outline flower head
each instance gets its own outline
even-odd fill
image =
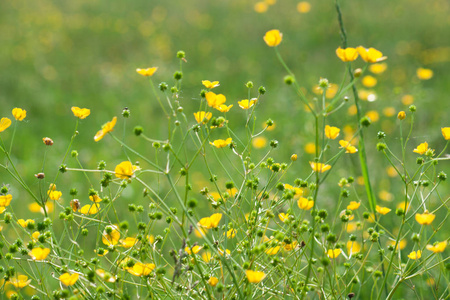
[[[225,140],[219,139],[212,142],[209,143],[217,148],[222,148],[227,146],[231,144],[232,142],[232,138],[228,138]]]
[[[22,288],[28,285],[31,281],[31,279],[27,279],[29,278],[25,275],[18,275],[15,277],[11,277],[9,280],[9,281],[14,287],[18,288]]]
[[[421,80],[428,80],[432,78],[433,76],[433,71],[430,69],[422,68],[418,68],[416,72],[417,77]]]
[[[224,112],[225,113],[229,111],[233,106],[234,105],[230,105],[228,106],[224,104],[222,104],[216,107],[215,108],[221,112]]]
[[[102,139],[107,133],[112,132],[116,123],[117,119],[117,117],[113,117],[113,119],[109,122],[108,122],[103,125],[101,130],[97,132],[97,133],[94,137],[94,139],[96,142]]]
[[[423,251],[419,250],[416,252],[417,251],[413,251],[408,255],[408,259],[409,258],[413,260],[419,259],[421,256],[422,252]]]
[[[359,54],[363,60],[370,63],[374,63],[382,61],[388,58],[384,56],[383,56],[382,52],[379,51],[374,48],[368,48],[368,49],[361,46],[357,47],[357,49]]]
[[[331,169],[331,166],[326,164],[318,163],[314,162],[310,162],[310,165],[314,172],[318,172],[322,173]]]
[[[357,49],[353,48],[349,48],[343,49],[340,47],[337,49],[336,50],[336,54],[342,61],[347,62],[356,60],[358,56],[358,52]]]
[[[118,231],[116,226],[112,225],[110,226],[108,226],[103,232],[102,237],[102,241],[105,245],[109,246],[110,245],[115,245],[119,242],[120,236],[120,232]]]
[[[12,110],[12,114],[16,120],[21,121],[26,117],[26,110],[24,110],[20,108],[15,108]]]
[[[185,247],[185,252],[189,254],[189,255],[196,254],[202,250],[203,246],[196,245],[191,248],[189,247]]]
[[[18,219],[18,221],[17,221],[20,226],[24,228],[27,228],[29,224],[35,224],[35,221],[32,219],[28,219],[26,220],[22,219]]]
[[[376,205],[376,211],[381,214],[384,215],[390,212],[392,210],[386,207],[382,207],[378,205]]]
[[[268,31],[263,38],[267,45],[271,47],[275,47],[279,45],[281,43],[282,39],[282,34],[279,30],[275,29]]]
[[[425,142],[420,144],[413,150],[413,152],[418,153],[422,155],[426,153],[428,149],[428,144],[429,143]]]
[[[348,252],[350,255],[356,253],[360,252],[361,248],[361,244],[355,241],[348,241],[347,244],[347,248]]]
[[[340,140],[339,143],[341,146],[341,148],[345,148],[347,154],[348,153],[356,153],[358,150],[355,146],[351,145],[351,143],[347,141],[343,140]]]
[[[150,263],[148,264],[144,264],[140,262],[136,262],[131,268],[127,268],[127,271],[131,274],[135,276],[146,276],[150,274],[155,268],[156,267],[155,264]]]
[[[450,140],[450,127],[443,127],[442,129],[441,127],[441,131],[443,136],[445,140]]]
[[[205,96],[208,106],[215,108],[219,107],[220,106],[226,102],[226,97],[222,94],[216,94],[213,92],[207,92],[205,95]]]
[[[216,286],[219,281],[220,280],[216,277],[211,276],[208,281],[208,284],[214,287]]]
[[[397,116],[398,119],[400,120],[404,120],[406,118],[406,114],[405,111],[400,111]]]
[[[250,100],[246,99],[239,101],[238,102],[239,106],[243,109],[248,109],[252,107],[257,101],[257,100],[258,99],[254,98]]]
[[[153,76],[153,74],[157,71],[158,67],[150,67],[152,68],[140,69],[141,68],[136,69],[136,72],[143,76]]]
[[[358,209],[359,208],[361,204],[360,202],[352,201],[351,201],[349,205],[348,204],[347,209],[354,210]]]
[[[9,206],[12,199],[12,195],[10,194],[6,195],[0,195],[0,207],[5,207]]]
[[[11,124],[11,120],[9,118],[3,117],[5,118],[1,118],[0,123],[0,132],[2,132],[8,128]]]
[[[49,255],[50,251],[50,249],[48,248],[42,248],[38,247],[33,249],[28,253],[34,261],[35,260],[43,260]]]
[[[341,254],[342,250],[339,248],[337,249],[330,249],[327,251],[327,255],[331,258],[336,258]]]
[[[136,238],[130,237],[128,237],[120,241],[122,246],[125,248],[130,248],[134,246],[134,245],[138,243],[138,240]]]
[[[374,74],[380,74],[384,72],[387,68],[387,64],[385,63],[375,63],[369,66],[370,73],[371,71]]]
[[[258,283],[262,281],[266,276],[264,272],[258,271],[246,270],[246,276],[249,282],[252,283]]]
[[[440,253],[444,251],[447,245],[447,241],[443,241],[443,242],[436,243],[435,245],[428,245],[427,244],[426,249],[431,251],[435,253]]]
[[[335,139],[339,136],[340,130],[338,127],[335,127],[327,125],[325,127],[325,136],[329,139]]]
[[[95,204],[91,205],[85,205],[79,209],[80,213],[85,215],[89,215],[98,213],[99,209],[99,205],[98,204]]]
[[[308,210],[312,208],[314,206],[314,202],[315,201],[311,200],[306,199],[308,198],[300,197],[297,202],[298,205],[300,209],[304,210]]]
[[[85,119],[86,117],[90,115],[90,109],[85,108],[81,108],[73,106],[71,109],[75,117],[77,117],[81,119]]]
[[[71,274],[67,273],[63,273],[59,278],[62,283],[67,286],[71,286],[75,284],[77,281],[79,277],[79,274],[75,273]]]
[[[220,81],[214,81],[212,82],[208,80],[203,80],[202,83],[207,89],[211,89],[216,87],[220,85],[219,82]]]
[[[435,215],[426,211],[422,214],[417,213],[415,216],[416,221],[420,224],[423,225],[430,225],[433,221],[435,219]]]
[[[60,191],[52,190],[48,190],[47,192],[50,199],[55,201],[60,199],[62,195],[62,192]]]
[[[213,228],[217,228],[220,221],[222,217],[222,215],[221,213],[218,213],[214,214],[209,217],[201,218],[197,224],[200,228],[201,227],[209,229]]]
[[[139,169],[138,167],[131,164],[131,162],[127,161],[123,161],[115,167],[115,176],[122,179],[128,179],[132,177],[135,171]]]
[[[212,113],[211,112],[199,111],[195,113],[194,112],[195,121],[196,119],[197,123],[202,123],[206,124],[211,118],[212,117]]]

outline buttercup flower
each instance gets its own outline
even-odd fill
[[[122,246],[125,248],[130,248],[134,246],[136,243],[137,245],[138,240],[136,238],[130,237],[129,237],[125,238],[126,239],[120,241]]]
[[[153,76],[153,74],[157,71],[158,67],[150,67],[152,68],[140,69],[141,68],[136,69],[136,72],[140,74],[140,75],[147,76]]]
[[[232,228],[233,229],[229,229],[226,233],[226,235],[228,239],[233,238],[236,236],[237,230]],[[224,234],[225,236],[225,233]]]
[[[220,85],[219,82],[220,81],[214,81],[212,82],[208,80],[203,80],[202,83],[207,89],[211,89],[216,87]]]
[[[308,210],[312,208],[314,206],[314,202],[313,200],[309,200],[306,198],[302,197],[301,196],[297,202],[297,203],[300,209],[304,210]]]
[[[27,279],[29,278],[25,275],[17,275],[19,276],[9,278],[9,282],[15,287],[18,288],[22,288],[28,285],[31,283],[31,279]]]
[[[189,255],[196,254],[202,250],[203,246],[196,245],[191,248],[187,247],[185,247],[185,252],[189,254]]]
[[[94,137],[94,139],[96,142],[102,139],[107,133],[112,132],[117,120],[117,117],[113,117],[112,121],[108,122],[101,127],[103,128],[99,131],[97,133]]]
[[[210,285],[214,287],[216,286],[219,281],[220,280],[216,277],[213,277],[213,276],[209,278],[208,283]]]
[[[383,56],[382,52],[379,51],[373,48],[371,48],[367,49],[361,46],[357,47],[357,49],[359,54],[363,60],[370,63],[374,63],[382,61],[386,59],[388,58],[385,56]]]
[[[352,201],[351,201],[349,205],[348,204],[347,209],[354,210],[358,209],[359,208],[361,204],[360,202]]]
[[[370,75],[369,75],[362,77],[362,81],[361,81],[364,86],[370,88],[374,87],[377,83],[377,79],[374,77]]]
[[[8,118],[5,117],[0,120],[0,132],[2,132],[8,128],[11,124],[11,120]]]
[[[232,138],[228,138],[225,140],[219,139],[209,143],[217,148],[221,148],[226,147],[226,146],[231,144],[232,140]]]
[[[127,161],[123,161],[115,167],[115,176],[122,179],[127,179],[131,178],[136,170],[138,170],[138,167],[131,164],[131,162]]]
[[[224,104],[222,104],[216,107],[215,108],[221,112],[224,112],[225,113],[229,111],[233,106],[234,105],[230,105],[228,106]]]
[[[435,215],[426,211],[422,214],[417,213],[415,216],[415,219],[419,224],[424,225],[430,225],[433,221],[435,219]]]
[[[390,212],[392,210],[386,207],[382,207],[378,205],[376,205],[376,211],[381,214],[384,215]]]
[[[418,68],[416,72],[417,77],[421,80],[428,80],[432,78],[433,76],[433,71],[430,69],[422,68]]]
[[[246,270],[246,276],[249,282],[252,283],[258,283],[262,281],[266,276],[264,272],[258,271]]]
[[[79,277],[79,274],[75,273],[71,274],[67,273],[63,273],[59,278],[62,283],[67,286],[71,286],[75,284],[77,281]]]
[[[325,127],[325,136],[329,139],[335,139],[339,136],[340,130],[338,127],[335,127],[327,125]]]
[[[85,119],[86,117],[90,115],[90,109],[85,108],[81,108],[73,106],[71,109],[75,117],[77,117],[81,119]]]
[[[25,219],[18,219],[17,223],[22,227],[25,228],[27,228],[29,224],[35,224],[35,221],[31,219],[23,220]]]
[[[348,252],[350,255],[356,253],[360,252],[361,248],[361,244],[355,241],[348,241],[347,244],[347,248]]]
[[[387,68],[387,64],[385,63],[375,63],[369,66],[370,73],[371,71],[374,74],[380,74],[384,72]]]
[[[428,148],[428,144],[429,143],[425,142],[420,144],[413,150],[413,152],[418,153],[422,155],[426,152],[427,152]]]
[[[195,121],[196,119],[197,123],[205,123],[205,124],[211,119],[212,115],[212,113],[211,112],[199,111],[195,113],[194,112]]]
[[[441,131],[443,136],[445,140],[450,140],[450,127],[443,127],[445,128],[441,128]]]
[[[351,143],[347,141],[343,140],[340,140],[339,143],[341,146],[341,148],[345,148],[346,152],[346,153],[350,153],[352,154],[357,152],[358,150],[355,146],[351,145]]]
[[[400,111],[397,116],[398,119],[400,120],[404,120],[406,118],[406,114],[405,111]]]
[[[216,94],[213,92],[207,92],[205,95],[205,96],[208,106],[215,108],[219,107],[220,106],[226,102],[226,97],[222,94]]]
[[[5,207],[9,206],[12,199],[12,195],[10,194],[6,195],[0,195],[0,207]]]
[[[258,99],[254,98],[249,101],[248,99],[243,99],[245,100],[238,101],[239,106],[243,109],[248,109],[252,107],[257,101],[257,100]]]
[[[81,214],[88,215],[94,214],[98,213],[99,209],[99,205],[98,204],[94,204],[92,205],[86,205],[84,206],[79,210]]]
[[[154,265],[156,264],[148,263],[150,264],[145,264],[138,262],[131,267],[132,268],[127,268],[127,271],[131,274],[135,276],[145,276],[150,274],[156,266]]]
[[[297,4],[297,11],[300,13],[308,13],[311,9],[311,4],[307,1],[302,1]]]
[[[107,282],[114,283],[116,280],[116,276],[114,276],[110,273],[105,271],[106,270],[101,269],[97,269],[96,272],[97,275],[105,281]]]
[[[340,249],[329,249],[327,252],[328,257],[332,258],[336,258],[341,254],[342,250]]]
[[[271,247],[266,249],[265,253],[269,255],[276,255],[279,251],[281,247],[282,246],[277,246],[275,247]]]
[[[281,43],[282,39],[282,34],[279,30],[275,29],[267,32],[263,38],[267,45],[271,47],[275,47],[279,45]]]
[[[201,218],[197,224],[200,228],[201,227],[209,229],[213,228],[217,228],[220,221],[222,217],[222,215],[221,213],[218,213],[214,214],[209,217]]]
[[[411,260],[415,260],[421,258],[422,251],[418,250],[416,253],[416,251],[412,251],[408,256],[408,258],[413,259]]]
[[[102,241],[105,245],[109,246],[110,245],[115,245],[119,242],[120,236],[120,232],[118,231],[116,226],[112,225],[110,226],[109,226],[112,230],[109,234],[106,228],[103,232],[102,237]]]
[[[447,241],[442,241],[444,242],[440,242],[434,245],[428,245],[427,244],[426,249],[431,251],[435,253],[440,253],[444,251],[447,245]]]
[[[313,170],[313,171],[322,173],[331,169],[331,166],[326,164],[319,163],[313,162],[309,162],[311,167]]]
[[[280,222],[284,222],[284,221],[289,219],[289,214],[281,213],[278,215],[280,220],[282,221]]]
[[[91,195],[93,196],[89,196],[89,198],[92,202],[97,203],[101,202],[102,201],[102,197],[101,199],[98,195]]]
[[[15,108],[12,110],[12,114],[16,120],[21,121],[26,117],[26,110],[24,110],[20,108]]]
[[[60,199],[62,195],[62,193],[63,192],[54,190],[51,190],[47,191],[47,192],[50,199],[55,201]]]
[[[343,49],[340,47],[336,49],[336,54],[342,61],[347,62],[356,60],[358,56],[358,52],[357,49],[348,47],[350,48]]]
[[[33,249],[28,253],[34,261],[35,260],[43,260],[49,255],[50,251],[50,249],[48,248],[42,248],[38,247]]]

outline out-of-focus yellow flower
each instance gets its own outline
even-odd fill
[[[394,177],[398,176],[398,174],[396,170],[393,166],[390,166],[386,168],[387,175],[390,177]]]
[[[313,200],[309,200],[306,198],[302,197],[301,196],[297,202],[297,203],[300,209],[304,210],[308,210],[312,208],[314,206],[314,202]]]
[[[267,45],[271,47],[275,47],[279,45],[281,43],[282,39],[282,34],[279,30],[275,29],[268,31],[263,38]]]
[[[281,247],[282,246],[277,246],[275,247],[271,247],[266,249],[265,253],[269,255],[276,255],[279,251]]]
[[[86,117],[90,115],[90,109],[85,108],[73,107],[71,109],[75,117],[77,117],[81,119],[85,119]]]
[[[394,107],[385,107],[383,110],[383,114],[387,117],[391,117],[394,116],[396,111]]]
[[[60,199],[62,195],[62,192],[60,191],[52,190],[48,190],[47,192],[50,199],[56,201]]]
[[[368,49],[361,46],[357,47],[357,49],[359,54],[363,60],[370,63],[374,63],[382,61],[388,58],[385,56],[383,56],[382,52],[373,48],[368,48]]]
[[[416,253],[416,251],[412,251],[408,256],[408,258],[413,259],[411,260],[415,260],[421,258],[422,251],[420,250],[419,249]]]
[[[414,97],[412,95],[406,94],[408,95],[405,95],[401,98],[402,104],[407,105],[405,106],[411,105],[414,101]]]
[[[428,80],[432,78],[433,76],[433,71],[430,69],[422,68],[418,68],[416,72],[417,77],[421,80]]]
[[[393,194],[388,192],[389,191],[383,190],[381,190],[378,194],[378,195],[381,200],[389,202],[393,200]]]
[[[212,255],[210,251],[206,251],[202,253],[202,259],[207,263],[211,260],[212,256]]]
[[[278,216],[281,221],[282,222],[286,222],[284,221],[289,219],[289,214],[282,213],[281,212]]]
[[[232,138],[228,138],[225,140],[219,139],[215,140],[212,142],[209,143],[217,148],[222,148],[227,146],[231,144],[232,142]]]
[[[38,231],[36,231],[31,234],[33,235],[31,235],[33,240],[37,241],[40,235],[40,232]]]
[[[359,208],[361,204],[360,202],[352,201],[351,201],[349,205],[348,204],[347,209],[351,210],[355,210]]]
[[[26,117],[26,110],[24,110],[20,108],[15,108],[12,110],[12,114],[16,120],[21,121]]]
[[[14,287],[18,288],[22,288],[28,285],[31,283],[31,279],[27,279],[29,278],[25,275],[18,275],[14,277],[11,277],[9,280],[9,281]]]
[[[361,248],[361,244],[355,241],[348,241],[346,247],[347,245],[347,248],[349,255],[354,254],[360,252]]]
[[[346,231],[349,233],[354,232],[357,228],[358,227],[356,223],[357,222],[348,222],[346,226]]]
[[[443,127],[442,129],[441,127],[441,131],[443,136],[445,140],[450,140],[450,127]]]
[[[102,237],[102,241],[105,245],[109,246],[110,245],[116,245],[119,241],[120,237],[120,233],[117,229],[117,226],[113,225],[111,226],[110,226],[112,230],[110,232],[105,229],[103,232]]]
[[[369,66],[370,73],[371,71],[374,74],[380,74],[384,72],[387,68],[387,64],[385,63],[375,63]]]
[[[205,96],[208,106],[215,108],[219,107],[220,106],[226,102],[226,97],[222,94],[216,94],[213,92],[207,92],[205,95]]]
[[[315,143],[310,142],[312,143],[307,143],[304,148],[306,153],[310,154],[314,154],[316,149],[315,144]]]
[[[112,121],[108,122],[103,125],[101,130],[97,132],[95,136],[94,135],[94,139],[96,142],[102,139],[107,133],[112,132],[117,121],[117,117],[113,117]]]
[[[0,207],[5,207],[9,206],[12,199],[12,195],[10,194],[6,195],[0,195]]]
[[[381,214],[384,215],[390,212],[392,210],[386,207],[382,207],[378,205],[376,205],[376,211]]]
[[[273,5],[276,4],[277,0],[264,0],[265,3],[269,5]]]
[[[347,62],[356,60],[358,56],[358,52],[357,49],[348,47],[350,48],[343,49],[340,47],[336,49],[336,54],[342,61]]]
[[[225,113],[229,111],[233,106],[232,104],[228,106],[224,104],[222,104],[216,107],[215,108],[221,112]]]
[[[286,244],[288,243],[283,243],[283,246],[286,251],[290,251],[296,248],[298,244],[296,241],[291,242],[293,243]]]
[[[138,243],[138,240],[136,238],[130,237],[128,237],[120,241],[122,246],[125,248],[130,248],[134,246],[134,245]]]
[[[350,106],[347,111],[349,115],[354,116],[352,115],[356,115],[357,111],[357,109],[356,104],[355,106],[354,104]]]
[[[34,261],[35,260],[43,260],[49,255],[50,251],[50,249],[48,248],[42,248],[38,247],[33,249],[28,253]]]
[[[97,269],[96,272],[97,275],[105,281],[107,282],[114,283],[116,280],[116,276],[114,276],[108,272],[102,269]]]
[[[405,111],[400,111],[397,116],[398,119],[400,120],[404,120],[406,118],[406,114]]]
[[[123,161],[115,167],[115,176],[121,179],[128,179],[132,177],[135,171],[139,169],[138,167],[131,164],[131,162],[127,161]]]
[[[228,239],[233,238],[236,236],[237,230],[232,228],[233,229],[229,229],[226,233],[226,235]],[[224,234],[225,236],[225,233]]]
[[[430,225],[433,221],[435,219],[435,215],[426,211],[422,214],[417,213],[415,216],[415,219],[419,224],[424,225]]]
[[[246,276],[249,282],[252,283],[258,283],[262,281],[266,276],[264,272],[260,271],[246,270]]]
[[[205,230],[207,229],[201,228],[199,230],[195,229],[194,232],[195,236],[199,238],[201,238],[205,237],[207,231]]]
[[[257,2],[254,6],[254,10],[258,13],[265,13],[268,9],[268,7],[267,3],[263,2]]]
[[[246,99],[239,101],[238,102],[239,106],[243,109],[248,109],[252,107],[257,101],[257,100],[258,99],[254,98],[250,100]]]
[[[97,194],[93,194],[95,195],[89,196],[89,198],[90,200],[95,203],[98,203],[102,201],[102,197],[101,199]]]
[[[211,89],[216,87],[220,85],[219,82],[220,81],[212,81],[212,82],[208,80],[202,80],[202,84],[208,89]]]
[[[338,127],[335,127],[327,125],[325,127],[325,134],[328,139],[335,139],[339,136],[340,130]]]
[[[155,264],[150,263],[146,264],[140,263],[142,262],[138,262],[134,264],[133,267],[125,269],[129,272],[129,273],[135,276],[146,276],[150,274],[155,268],[156,267]]]
[[[220,280],[216,277],[213,277],[213,276],[209,278],[208,283],[210,285],[214,287],[216,286],[219,281]]]
[[[67,273],[63,273],[59,278],[62,283],[67,286],[71,286],[75,284],[78,280],[79,276],[79,274],[75,273],[71,274]]]
[[[428,144],[429,143],[425,142],[420,144],[413,150],[413,152],[418,153],[422,155],[426,153],[428,149]]]
[[[4,212],[6,209],[5,207],[0,207],[0,214]]]
[[[202,248],[203,250],[203,246],[196,245],[191,248],[187,247],[185,247],[185,252],[189,254],[190,255],[192,255],[192,253],[197,254]]]
[[[300,13],[308,13],[311,9],[311,4],[309,2],[305,1],[302,1],[297,4],[297,11]]]
[[[361,81],[364,86],[369,88],[374,87],[377,83],[377,79],[374,77],[370,75],[366,75],[368,76],[364,76]]]
[[[0,120],[0,132],[2,132],[8,128],[11,124],[11,120],[8,118],[5,117]]]
[[[26,220],[22,219],[18,219],[17,223],[22,227],[25,228],[27,228],[29,224],[35,224],[35,221],[32,219],[28,219]]]
[[[211,112],[199,111],[195,113],[194,112],[195,121],[196,119],[197,123],[202,123],[206,124],[211,118],[212,117],[212,113]]]
[[[314,172],[318,172],[322,173],[331,169],[331,166],[326,164],[313,162],[309,162],[311,167],[312,168]]]
[[[141,75],[146,76],[153,76],[153,74],[157,71],[158,67],[150,67],[152,68],[140,69],[141,68],[136,69],[136,72]]]
[[[355,146],[351,145],[351,143],[347,141],[343,140],[340,140],[339,143],[341,146],[341,148],[345,148],[346,152],[346,153],[350,153],[352,154],[357,152],[358,150]]]
[[[368,111],[366,114],[366,115],[371,121],[372,122],[377,122],[379,119],[379,113],[377,111],[371,110],[373,111]]]
[[[338,248],[339,249],[329,249],[327,252],[328,257],[332,258],[336,258],[341,254],[342,250]]]
[[[426,249],[431,251],[435,253],[442,253],[445,249],[447,245],[447,241],[443,241],[443,242],[436,243],[435,245],[428,245],[427,244]]]
[[[85,205],[79,210],[81,214],[88,215],[94,214],[98,213],[99,209],[99,205],[98,204],[95,204],[91,205]]]
[[[222,217],[222,215],[221,213],[217,213],[212,215],[209,217],[201,218],[197,225],[201,227],[209,229],[213,228],[217,228],[220,221]]]
[[[257,137],[252,140],[252,144],[254,148],[259,149],[265,147],[267,144],[267,139],[264,137]]]
[[[297,187],[293,187],[292,185],[286,183],[285,185],[284,183],[284,187],[285,189],[294,191],[296,197],[297,196],[302,196],[304,192],[303,191],[302,189]]]
[[[43,207],[38,204],[39,203],[34,202],[28,205],[28,209],[32,212],[37,213],[39,212],[44,213]],[[52,202],[47,202],[45,206],[48,213],[53,211],[54,210],[54,206]]]
[[[231,254],[231,253],[229,249],[225,249],[225,252],[223,249],[219,248],[218,249],[218,253],[223,256],[225,253],[227,257],[228,256]]]

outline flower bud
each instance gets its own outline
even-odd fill
[[[52,146],[53,145],[53,141],[52,139],[48,137],[44,137],[43,140],[44,144],[48,146]]]
[[[400,111],[397,116],[398,119],[400,120],[404,120],[406,116],[406,113],[404,111]]]

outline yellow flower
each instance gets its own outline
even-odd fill
[[[308,13],[311,9],[311,4],[309,2],[305,1],[302,1],[297,4],[297,11],[300,13]]]
[[[450,140],[450,127],[443,127],[445,128],[441,128],[442,134],[445,140]]]
[[[208,283],[210,285],[214,287],[216,286],[219,281],[220,280],[216,277],[213,277],[213,276],[209,278]]]
[[[433,76],[433,71],[430,69],[422,68],[418,68],[416,72],[417,77],[421,80],[428,80],[432,78]]]
[[[280,220],[282,221],[280,222],[286,222],[284,221],[289,219],[289,214],[281,213],[278,215]]]
[[[340,130],[338,127],[335,127],[327,125],[325,127],[325,136],[329,139],[335,139],[339,136]]]
[[[5,207],[0,207],[0,214],[4,212],[6,209]]]
[[[340,249],[329,249],[327,252],[328,257],[332,258],[336,258],[341,254],[342,250]]]
[[[435,219],[435,215],[426,211],[422,214],[417,213],[415,216],[416,221],[420,224],[423,225],[430,225],[433,221]]]
[[[378,205],[376,205],[376,211],[381,214],[384,215],[390,212],[392,210],[386,207],[382,207]]]
[[[429,143],[425,142],[417,146],[418,147],[414,149],[413,152],[418,153],[422,155],[426,152],[427,152],[428,148],[428,144]]]
[[[23,220],[25,219],[18,219],[18,221],[17,221],[20,226],[24,228],[27,228],[29,224],[35,224],[35,221],[31,219]]]
[[[284,248],[286,251],[290,251],[296,248],[298,244],[295,240],[294,242],[293,242],[289,244],[284,243],[283,242]]]
[[[234,105],[230,105],[228,106],[224,104],[222,104],[216,107],[215,108],[221,112],[225,113],[229,111],[233,106]]]
[[[346,153],[350,153],[352,154],[357,152],[358,150],[355,146],[351,145],[351,143],[347,141],[343,140],[340,140],[339,143],[341,146],[341,148],[345,148],[346,152]]]
[[[402,120],[404,120],[406,118],[406,114],[403,110],[399,112],[397,116],[397,119]]]
[[[347,209],[351,210],[355,210],[359,208],[361,204],[360,202],[352,201],[351,201],[349,205],[348,204]]]
[[[204,247],[202,246],[196,245],[191,248],[187,247],[185,247],[185,252],[189,254],[189,255],[196,254]]]
[[[71,109],[75,117],[77,117],[81,119],[85,119],[86,117],[90,115],[90,109],[85,108],[81,108],[73,106]]]
[[[291,186],[290,184],[284,184],[284,188],[290,190],[294,191],[295,195],[296,196],[298,197],[303,195],[303,190],[300,188]]]
[[[279,45],[281,43],[282,39],[282,34],[279,30],[275,29],[268,31],[263,38],[267,45],[271,47],[275,47]]]
[[[28,253],[34,261],[35,260],[43,260],[49,255],[50,251],[50,249],[48,248],[42,248],[38,247],[33,249]]]
[[[112,132],[117,120],[117,117],[113,117],[113,119],[109,122],[105,123],[100,131],[98,131],[94,137],[94,139],[96,142],[102,139],[107,133]]]
[[[140,69],[141,68],[136,69],[136,72],[140,74],[140,75],[147,76],[151,76],[157,71],[158,67],[150,67],[152,68]]]
[[[113,230],[110,233],[105,229],[102,235],[102,241],[105,245],[109,246],[110,245],[115,245],[119,242],[120,236],[120,232],[118,231],[116,226],[113,225],[108,227]]]
[[[262,281],[266,276],[264,272],[258,271],[246,270],[246,276],[249,282],[252,283],[258,283]]]
[[[236,236],[237,230],[235,229],[229,229],[226,233],[226,235],[228,239],[233,238]],[[224,234],[225,236],[225,233]]]
[[[267,139],[264,137],[256,137],[252,140],[252,144],[254,148],[259,149],[265,147],[267,143]]]
[[[202,218],[197,224],[198,226],[209,229],[213,228],[217,228],[220,221],[222,217],[222,215],[221,213],[217,213],[215,214],[214,214],[209,217]]]
[[[297,203],[300,209],[304,210],[308,210],[312,208],[314,206],[314,202],[313,200],[309,200],[306,198],[302,197],[301,196],[297,202]]]
[[[211,118],[212,117],[212,113],[211,112],[199,111],[195,113],[194,112],[195,121],[196,119],[197,123],[202,123],[206,124]]]
[[[264,2],[257,2],[254,6],[254,10],[258,13],[262,13],[266,12],[268,8],[268,4]]]
[[[155,268],[156,267],[155,264],[149,263],[150,264],[145,264],[138,262],[134,264],[135,265],[131,268],[127,268],[127,271],[131,274],[135,276],[146,276],[150,274]]]
[[[207,263],[211,260],[212,256],[211,252],[209,251],[205,251],[202,255],[202,259]]]
[[[248,109],[252,107],[257,101],[257,100],[258,99],[254,98],[249,101],[248,99],[243,99],[245,100],[238,101],[239,106],[243,109]]]
[[[272,247],[267,249],[265,252],[266,254],[270,255],[274,255],[278,253],[281,247],[282,246],[275,246],[277,247]]]
[[[367,49],[361,46],[357,47],[357,49],[359,54],[363,60],[370,63],[374,63],[382,61],[388,58],[384,56],[383,56],[382,52],[379,51],[373,48],[371,48]]]
[[[222,148],[227,146],[231,144],[232,140],[232,138],[228,138],[225,140],[219,139],[212,142],[209,143],[217,148]]]
[[[314,154],[316,149],[315,144],[315,143],[310,142],[312,143],[307,143],[304,148],[305,152],[309,154]]]
[[[25,275],[18,275],[18,276],[10,278],[9,281],[14,287],[18,288],[22,288],[28,285],[31,281],[31,279],[27,279],[29,278]]]
[[[374,87],[377,83],[377,79],[374,77],[370,75],[366,75],[368,76],[364,76],[361,81],[364,86],[369,88]]]
[[[38,231],[36,231],[31,234],[33,235],[31,235],[33,240],[37,241],[40,235],[40,232]]]
[[[219,82],[220,81],[214,81],[212,82],[208,80],[202,80],[202,83],[207,89],[211,89],[216,87],[220,85]]]
[[[0,207],[5,207],[9,206],[12,199],[12,195],[10,194],[6,195],[0,195]]]
[[[354,48],[350,48],[342,49],[340,46],[337,50],[336,48],[336,54],[342,61],[347,62],[356,60],[358,56],[358,51]]]
[[[347,248],[349,255],[360,252],[361,248],[361,244],[355,241],[348,241],[347,244]]]
[[[99,209],[99,205],[98,204],[94,204],[92,205],[86,205],[84,206],[79,210],[81,214],[88,215],[94,214],[98,213]]]
[[[121,240],[121,245],[125,248],[130,248],[134,246],[134,245],[138,243],[138,240],[136,238],[130,237],[128,237],[123,240]]]
[[[79,277],[79,274],[75,273],[71,274],[67,273],[63,273],[59,278],[62,283],[67,286],[71,286],[75,284],[77,281]]]
[[[370,73],[371,71],[374,74],[380,74],[384,72],[387,68],[387,64],[385,63],[376,63],[369,66]]]
[[[97,203],[101,202],[102,201],[102,197],[101,199],[98,195],[94,194],[96,195],[89,196],[89,198],[92,202]]]
[[[408,258],[413,259],[411,260],[415,260],[421,258],[421,255],[422,253],[419,249],[416,253],[416,251],[412,251],[408,256]]]
[[[331,166],[326,164],[319,163],[313,162],[309,162],[311,167],[312,168],[314,172],[318,172],[322,173],[331,169]]]
[[[26,117],[26,110],[24,110],[20,108],[15,108],[12,110],[12,114],[16,120],[21,121]]]
[[[114,276],[111,274],[107,272],[102,269],[97,269],[96,272],[97,275],[105,281],[107,282],[114,283],[116,280],[116,276]]]
[[[127,161],[123,161],[115,167],[115,176],[121,179],[128,179],[132,177],[134,172],[134,171],[138,169],[139,168],[131,164],[131,162]]]
[[[53,200],[59,200],[62,195],[62,192],[60,191],[50,190],[47,192],[50,199]]]
[[[375,122],[379,120],[379,115],[377,111],[368,111],[366,114],[366,116],[372,121],[370,122]]]
[[[427,244],[426,249],[431,251],[435,253],[440,253],[444,251],[447,245],[447,241],[442,241],[444,242],[440,242],[434,245],[428,245]]]
[[[5,117],[0,120],[0,132],[2,132],[8,128],[11,124],[11,120],[8,118]]]
[[[206,100],[208,104],[208,106],[215,108],[219,107],[220,106],[226,102],[226,97],[222,94],[216,94],[213,92],[207,92],[205,95]]]

